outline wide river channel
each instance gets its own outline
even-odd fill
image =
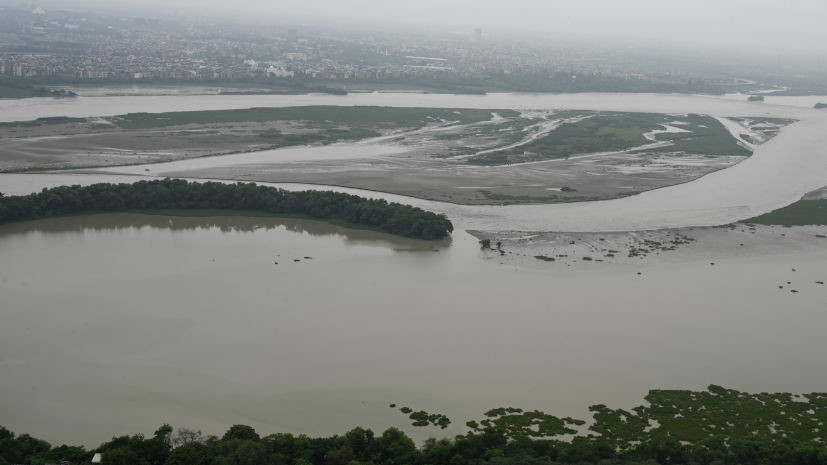
[[[587,407],[598,402],[630,409],[652,388],[702,389],[712,383],[748,391],[827,392],[827,337],[827,285],[827,247],[769,242],[761,253],[719,255],[720,249],[695,247],[667,259],[648,259],[640,263],[504,264],[479,249],[476,239],[459,228],[450,241],[423,242],[309,221],[238,217],[191,218],[114,214],[32,221],[0,226],[0,424],[18,432],[27,432],[55,443],[99,444],[115,434],[147,433],[165,422],[219,435],[234,423],[250,424],[261,433],[335,434],[359,425],[380,430],[399,425],[418,439],[464,432],[461,425],[491,408],[509,405],[589,419]],[[591,95],[532,97],[539,105],[593,108],[604,98],[605,109],[681,112],[694,111],[741,117],[750,109],[801,119],[748,160],[717,175],[740,169],[745,187],[766,195],[737,214],[749,213],[827,184],[823,145],[825,115],[769,97],[766,108],[718,97]],[[157,99],[133,97],[60,101],[0,102],[3,120],[60,115],[102,115],[138,111],[337,102],[334,96],[255,97],[249,98],[198,97]],[[657,216],[631,198],[582,206],[546,206],[537,228],[552,223],[557,211],[573,229],[595,230],[628,217],[646,226]],[[503,97],[366,94],[343,100],[349,104],[403,104],[425,100],[420,106],[508,107]],[[444,209],[460,227],[532,225],[529,207],[488,209],[479,214],[455,205]],[[76,182],[82,175],[0,175],[0,192],[25,193],[47,185]],[[713,183],[695,191],[716,214],[693,217],[709,222],[738,206],[742,196]],[[447,430],[413,428],[390,403],[447,414],[455,423]],[[635,197],[667,211],[668,201],[683,198],[665,188]],[[782,180],[768,171],[787,169],[775,158],[785,153],[800,176]],[[515,96],[513,107],[530,106],[529,97]],[[667,216],[684,222],[692,203],[684,211]],[[82,179],[134,179],[101,174]],[[601,211],[615,220],[588,218]],[[725,206],[715,211],[715,195]],[[790,294],[786,281],[800,292]]]
[[[483,96],[399,93],[359,93],[346,95],[239,96],[85,97],[70,99],[50,99],[0,100],[0,121],[24,120],[47,116],[108,116],[127,113],[240,108],[259,106],[330,105],[377,105],[454,108],[571,109],[707,114],[719,117],[739,117],[743,116],[792,118],[799,121],[783,129],[779,135],[759,147],[751,157],[733,167],[710,174],[694,181],[611,201],[548,205],[523,205],[503,207],[454,205],[388,194],[329,186],[296,186],[292,187],[334,189],[409,203],[448,215],[460,228],[489,230],[560,231],[620,231],[723,224],[752,217],[792,203],[808,192],[827,185],[827,111],[812,109],[813,104],[827,97],[767,97],[765,102],[748,102],[727,96],[652,94],[491,94]],[[39,190],[43,187],[70,183],[123,182],[126,178],[118,174],[186,177],[202,168],[231,166],[234,159],[239,163],[263,164],[269,155],[274,163],[290,162],[302,158],[295,148],[269,151],[265,154],[235,155],[152,165],[149,173],[144,167],[108,168],[91,175],[42,174],[38,175],[0,175],[0,193],[21,194]],[[325,157],[347,163],[349,158],[371,157],[376,150],[361,144],[338,144],[330,147],[307,147],[306,159]]]

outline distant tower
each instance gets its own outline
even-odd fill
[[[476,28],[475,30],[474,28],[474,33],[473,37],[476,43],[477,42],[481,42],[482,40],[482,29],[480,28]]]
[[[288,29],[287,34],[287,38],[288,42],[296,42],[298,39],[298,34],[296,29]]]

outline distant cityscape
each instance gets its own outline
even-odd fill
[[[51,82],[60,81],[219,81],[223,82],[273,79],[290,82],[334,81],[343,83],[376,82],[446,82],[505,81],[522,83],[529,91],[538,86],[537,81],[563,79],[570,85],[584,78],[613,79],[648,82],[677,88],[726,89],[751,84],[735,76],[659,66],[647,60],[619,59],[611,53],[592,50],[588,53],[514,40],[489,40],[484,29],[476,28],[461,34],[445,34],[438,37],[307,30],[291,27],[251,31],[239,27],[153,18],[117,17],[100,13],[59,10],[52,11],[36,5],[0,9],[0,75],[13,79]]]

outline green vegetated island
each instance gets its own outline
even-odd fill
[[[381,128],[390,127],[419,127],[431,122],[443,120],[464,123],[476,122],[490,119],[492,110],[478,109],[456,109],[366,106],[322,106],[285,107],[271,108],[267,107],[232,110],[216,110],[157,113],[132,113],[115,117],[111,120],[120,127],[127,129],[137,129],[156,128],[187,124],[202,124],[232,122],[264,122],[282,120],[300,120],[326,127],[338,124],[368,125]],[[511,110],[497,110],[507,112],[508,116],[518,116],[518,112]]]
[[[247,168],[236,168],[233,177],[278,182],[293,181],[383,191],[441,201],[474,204],[552,203],[611,199],[690,180],[729,165],[751,154],[753,148],[775,136],[791,120],[761,117],[730,117],[742,130],[731,134],[723,119],[697,114],[668,114],[571,110],[531,110],[357,106],[305,106],[292,107],[126,114],[101,118],[48,117],[35,120],[0,123],[0,171],[17,172],[158,163],[190,158],[269,150],[292,146],[317,145],[368,140],[404,147],[404,154],[374,157],[370,171],[343,163],[325,172],[296,161],[288,172],[277,169],[278,157],[264,171],[242,172]],[[591,169],[601,176],[586,173],[578,158],[588,156]],[[535,168],[518,165],[538,162],[554,162]],[[203,177],[224,178],[227,173],[215,172]],[[346,149],[358,157],[359,147],[350,146]],[[681,163],[683,157],[692,157],[693,164]],[[458,186],[492,186],[464,189]],[[669,174],[665,176],[652,176],[653,172]],[[456,169],[467,164],[472,169]]]
[[[652,390],[645,398],[647,404],[629,410],[613,409],[602,404],[591,406],[592,422],[511,407],[497,408],[486,412],[483,419],[466,421],[466,432],[450,438],[429,439],[419,446],[398,428],[389,428],[380,434],[358,427],[334,436],[320,437],[279,433],[262,436],[248,425],[233,425],[221,437],[204,435],[199,431],[162,425],[151,435],[116,436],[94,449],[63,445],[54,447],[47,442],[24,434],[17,435],[0,426],[0,464],[89,463],[95,453],[101,454],[103,464],[110,465],[495,465],[552,465],[556,464],[601,465],[673,464],[704,465],[827,465],[827,428],[827,394],[747,393],[712,385],[705,391],[671,390]],[[451,423],[447,417],[402,407],[419,426],[443,427]]]
[[[469,158],[470,164],[497,165],[567,158],[573,155],[627,150],[657,142],[669,142],[657,147],[641,148],[640,152],[654,153],[673,152],[711,156],[748,156],[752,152],[739,143],[718,120],[709,116],[693,114],[685,115],[621,112],[566,112],[576,117],[577,121],[567,122],[547,134],[528,143],[513,148],[490,152]],[[788,124],[789,120],[772,120],[762,119],[761,123]],[[663,130],[664,124],[679,129],[675,132],[657,132]],[[771,132],[768,137],[776,134],[778,129],[771,126],[764,129]],[[656,131],[652,136],[654,140],[645,138],[645,134]]]
[[[470,125],[491,120],[494,113],[504,120],[496,124],[473,127],[470,132],[457,131],[434,135],[434,140],[456,140],[468,137],[499,137],[501,145],[512,145],[519,142],[530,125],[550,120],[562,120],[560,126],[544,135],[515,147],[467,157],[467,163],[482,165],[500,165],[565,158],[579,154],[627,150],[657,142],[668,142],[659,147],[640,149],[648,153],[677,152],[709,156],[747,156],[752,153],[715,118],[698,114],[678,115],[626,112],[598,112],[571,110],[554,112],[542,117],[523,117],[520,112],[506,109],[458,109],[354,106],[312,106],[306,107],[267,108],[159,113],[135,113],[113,117],[109,120],[120,129],[135,130],[166,128],[175,126],[254,122],[293,121],[322,132],[289,135],[277,130],[261,130],[258,135],[271,141],[272,148],[311,143],[326,143],[380,136],[378,131],[421,128],[430,124]],[[732,118],[740,123],[752,127],[768,139],[777,134],[779,127],[789,124],[792,120],[769,118]],[[473,154],[473,149],[464,146],[460,152],[454,152],[449,145],[438,158],[454,155]],[[674,132],[661,132],[666,124],[679,129]],[[656,131],[651,140],[644,135]],[[400,133],[398,141],[406,140],[406,136]]]
[[[162,162],[182,158],[267,150],[300,145],[325,145],[338,142],[358,140],[433,126],[464,125],[489,121],[494,110],[359,106],[302,106],[297,107],[261,108],[153,113],[134,113],[102,118],[48,117],[27,121],[0,122],[0,140],[12,141],[15,145],[1,150],[0,170],[8,172],[47,169],[81,168],[152,162]],[[45,136],[59,136],[64,137],[56,147],[37,138]],[[517,118],[520,113],[512,110],[495,110],[502,117]],[[118,157],[111,157],[112,147],[120,152]]]
[[[742,221],[742,223],[753,224],[793,226],[820,225],[827,225],[827,199],[803,199],[789,205],[765,214]]]
[[[429,124],[449,122],[457,124],[466,124],[490,120],[493,110],[360,106],[303,106],[298,107],[267,107],[243,109],[167,112],[161,113],[133,113],[103,118],[46,117],[28,121],[0,122],[0,130],[5,131],[4,135],[18,138],[28,134],[20,132],[27,128],[50,126],[55,130],[68,134],[101,133],[120,130],[135,131],[164,129],[180,126],[192,126],[215,129],[215,125],[229,125],[247,123],[267,123],[286,122],[283,128],[250,128],[250,135],[258,138],[260,143],[267,144],[258,150],[317,143],[328,144],[345,140],[354,140],[380,136],[382,131],[420,128]],[[219,131],[174,134],[196,137],[212,135]],[[495,110],[505,116],[516,117],[519,113],[512,110]],[[71,125],[71,127],[55,129],[55,125]],[[235,131],[237,136],[244,131]]]
[[[306,107],[262,108],[154,113],[134,113],[112,117],[110,121],[119,128],[130,130],[167,128],[174,126],[253,122],[299,121],[307,128],[326,130],[327,134],[297,135],[286,135],[278,131],[261,131],[258,136],[271,139],[276,146],[303,144],[316,142],[329,143],[345,139],[356,139],[379,136],[378,130],[409,128],[420,128],[433,123],[471,124],[490,120],[493,112],[507,120],[497,125],[476,129],[486,135],[496,131],[511,133],[513,138],[506,142],[517,141],[526,124],[520,121],[520,112],[506,109],[424,108],[358,106],[310,106]],[[655,141],[671,141],[672,145],[648,151],[663,152],[680,152],[705,155],[749,155],[750,151],[739,144],[717,119],[702,115],[674,115],[627,112],[593,112],[570,110],[551,114],[544,118],[528,119],[527,123],[537,123],[547,119],[563,119],[573,117],[579,121],[563,123],[560,127],[529,143],[515,148],[468,159],[473,164],[504,164],[529,161],[563,158],[576,154],[628,149],[652,142],[643,134],[662,129],[664,124],[674,124],[683,131],[655,134]],[[790,120],[762,118],[758,122],[787,125]],[[461,137],[451,134],[442,134],[442,138]],[[513,123],[523,123],[515,128]]]
[[[34,85],[25,81],[0,78],[0,98],[19,98],[42,97],[70,97],[76,95],[70,91],[53,89],[44,85]]]
[[[453,225],[446,217],[411,206],[388,202],[381,199],[368,199],[353,195],[324,191],[303,191],[295,192],[249,183],[226,184],[213,182],[202,183],[171,179],[142,181],[131,184],[96,184],[89,186],[62,186],[23,196],[0,196],[0,224],[9,222],[83,213],[129,211],[172,215],[189,212],[213,216],[239,211],[245,214],[300,217],[323,220],[347,226],[366,228],[403,236],[424,239],[437,239],[445,237],[453,231]]]
[[[460,154],[465,162],[478,165],[500,165],[567,158],[574,155],[640,149],[639,153],[680,153],[710,156],[748,156],[751,152],[742,142],[759,143],[776,135],[779,129],[793,120],[770,118],[731,118],[759,135],[758,140],[744,133],[740,142],[714,117],[694,114],[683,115],[625,112],[602,112],[571,110],[551,112],[538,116],[507,109],[426,108],[363,106],[303,106],[299,107],[261,108],[150,113],[133,113],[103,118],[48,117],[29,121],[0,122],[0,138],[18,139],[41,136],[47,129],[50,135],[117,134],[120,139],[109,141],[113,146],[142,152],[160,141],[167,141],[168,148],[199,146],[199,141],[225,149],[209,151],[204,154],[236,153],[240,151],[265,150],[297,145],[320,144],[357,140],[395,133],[394,142],[421,142],[422,138],[441,143],[433,158],[452,158]],[[536,125],[559,121],[559,126],[536,137],[528,137]],[[442,127],[438,133],[422,135],[400,133],[428,126]],[[656,147],[646,147],[654,142],[662,142]],[[663,130],[666,124],[672,131]]]

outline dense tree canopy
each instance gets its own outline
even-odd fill
[[[369,227],[393,234],[424,239],[438,239],[446,236],[454,229],[448,218],[415,207],[352,195],[327,191],[307,191],[295,192],[249,183],[226,184],[214,182],[199,183],[173,179],[142,181],[131,184],[96,184],[89,186],[66,186],[44,189],[39,193],[23,196],[0,196],[0,223],[86,212],[107,212],[149,209],[173,210],[180,209],[213,209],[259,211],[275,214],[299,215]]]
[[[465,465],[544,465],[565,464],[636,465],[677,464],[718,465],[764,464],[771,465],[827,465],[827,447],[818,443],[800,443],[787,438],[746,437],[727,442],[720,440],[709,440],[696,444],[689,444],[668,436],[651,435],[628,449],[620,450],[603,438],[578,436],[569,441],[527,438],[508,439],[503,431],[491,428],[443,440],[429,439],[418,449],[411,439],[398,429],[392,427],[376,437],[371,430],[356,428],[342,435],[314,438],[303,435],[275,434],[256,439],[241,439],[234,436],[235,425],[221,438],[212,436],[174,448],[161,437],[145,438],[141,435],[116,437],[90,452],[80,447],[63,446],[51,448],[48,443],[24,435],[16,436],[2,427],[0,432],[0,464],[41,464],[65,461],[77,464],[89,463],[94,452],[102,453],[104,464],[129,465]]]
[[[587,430],[582,420],[555,417],[540,411],[526,411],[513,407],[493,409],[485,413],[485,420],[469,422],[467,433],[448,439],[428,439],[419,447],[401,430],[391,427],[378,436],[368,429],[355,428],[340,435],[317,437],[279,433],[262,437],[250,426],[233,424],[221,438],[182,428],[176,431],[164,424],[149,438],[139,435],[114,437],[93,451],[67,446],[56,447],[25,434],[17,435],[0,426],[0,464],[88,463],[94,452],[101,453],[105,464],[144,465],[519,465],[588,464],[608,465],[663,464],[717,465],[827,465],[827,442],[822,431],[827,414],[826,394],[745,393],[712,385],[705,391],[653,390],[646,396],[647,404],[629,410],[613,409],[601,404],[590,407],[594,420]],[[440,426],[440,422],[428,421],[431,426]],[[399,411],[411,413],[412,409],[404,407]]]

